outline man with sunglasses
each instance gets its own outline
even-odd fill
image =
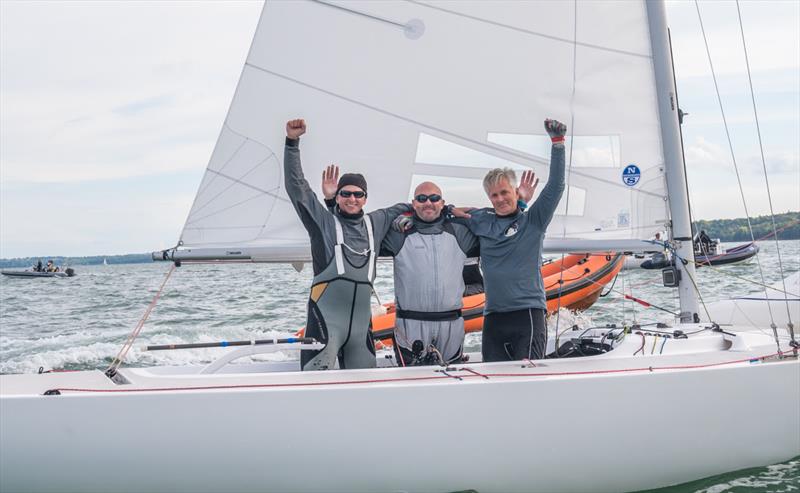
[[[287,122],[284,161],[285,183],[287,194],[310,236],[314,277],[308,305],[308,315],[305,335],[316,339],[326,345],[322,350],[301,350],[302,370],[317,370],[332,369],[338,357],[340,368],[371,368],[376,366],[374,343],[372,339],[370,302],[378,249],[396,216],[411,209],[408,204],[401,204],[364,214],[363,208],[367,200],[367,182],[361,174],[349,173],[341,176],[336,184],[335,197],[336,205],[331,211],[320,203],[303,175],[299,149],[299,137],[306,132],[306,124],[301,118]]]
[[[466,259],[479,255],[477,238],[463,225],[451,223],[442,213],[444,202],[441,189],[433,182],[423,182],[416,187],[412,203],[413,212],[413,227],[402,233],[393,230],[388,233],[381,246],[381,255],[394,257],[394,278],[396,313],[395,335],[396,353],[402,366],[455,362],[461,358],[464,336],[464,322],[461,311],[464,286],[462,271]]]

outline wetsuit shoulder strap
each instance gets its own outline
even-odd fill
[[[368,279],[370,283],[374,280],[374,272],[376,260],[376,245],[375,245],[373,229],[371,218],[365,214],[364,217],[365,226],[367,231],[368,239],[368,247],[370,251],[368,262]]]
[[[334,252],[337,271],[337,275],[342,275],[345,273],[344,260],[342,248],[342,245],[344,241],[343,236],[343,232],[341,224],[335,213],[333,216],[335,224],[336,234],[336,243],[334,247]]]

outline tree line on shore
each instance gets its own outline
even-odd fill
[[[45,261],[51,259],[58,265],[100,265],[105,261],[109,264],[125,264],[148,263],[153,261],[150,253],[137,254],[88,256],[84,257],[47,256],[6,259],[0,259],[0,268],[10,268],[29,267],[35,264],[39,260]],[[704,230],[712,238],[718,238],[724,242],[749,242],[751,238],[746,217],[735,219],[703,220],[693,221],[694,233]],[[778,240],[793,240],[800,239],[800,212],[789,212],[775,215],[775,226],[778,231]],[[758,216],[750,220],[753,230],[753,235],[756,240],[771,238],[773,231],[772,216]]]
[[[724,242],[748,242],[752,240],[746,217],[736,219],[700,220],[693,222],[694,232],[697,233],[703,230],[712,238],[718,238]],[[775,227],[778,231],[777,235],[779,240],[789,240],[800,239],[800,212],[789,212],[775,215]],[[773,227],[772,216],[759,216],[749,219],[752,227],[754,240],[772,239],[773,233]]]

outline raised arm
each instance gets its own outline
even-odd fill
[[[306,132],[306,125],[303,119],[295,119],[286,123],[286,140],[284,154],[284,171],[286,192],[294,207],[307,229],[311,223],[320,221],[322,216],[328,213],[324,206],[320,203],[304,176],[301,163],[299,147],[299,137]]]
[[[531,207],[528,213],[530,220],[539,224],[542,229],[546,228],[552,219],[565,188],[565,147],[564,142],[567,129],[566,125],[555,120],[546,119],[545,128],[552,141],[550,169],[548,180],[540,195]]]

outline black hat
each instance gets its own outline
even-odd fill
[[[351,185],[356,186],[360,188],[365,192],[367,192],[367,185],[366,180],[362,174],[358,173],[344,173],[340,178],[338,182],[337,191],[341,190],[344,186]]]

